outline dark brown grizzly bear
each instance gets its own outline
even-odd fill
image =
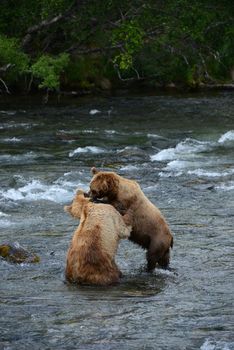
[[[147,250],[146,259],[147,257],[147,268],[149,272],[155,268],[157,263],[160,267],[165,268],[169,267],[170,257],[170,249],[173,245],[173,237],[166,221],[159,209],[145,196],[137,182],[132,180],[127,179],[120,176],[114,172],[110,172],[98,171],[95,167],[91,169],[93,177],[90,183],[90,196],[94,199],[107,199],[109,203],[113,205],[119,211],[131,209],[133,216],[132,231],[129,239]]]

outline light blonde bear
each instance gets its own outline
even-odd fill
[[[115,257],[120,238],[129,238],[132,227],[130,225],[131,215],[127,214],[123,217],[113,206],[106,204],[99,204],[91,202],[85,195],[83,191],[79,190],[76,195],[71,205],[64,207],[65,211],[69,213],[75,218],[80,219],[80,223],[72,239],[67,255],[66,269],[65,274],[67,280],[73,283],[101,285],[107,285],[117,283],[121,276],[121,272],[118,268],[115,262]]]

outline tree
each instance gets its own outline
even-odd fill
[[[22,0],[18,2],[11,0],[2,0],[0,4],[0,76],[5,85],[13,87],[20,83],[20,87],[27,76],[28,85],[45,89],[59,89],[61,82],[64,86],[89,87],[98,85],[98,81],[104,77],[113,81],[122,80],[139,80],[144,79],[155,83],[166,84],[172,82],[185,85],[194,86],[204,83],[226,82],[230,80],[230,72],[233,68],[234,35],[233,3],[229,0],[199,0],[195,1],[185,0],[129,0],[37,0]]]

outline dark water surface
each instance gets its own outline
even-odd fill
[[[68,349],[120,350],[137,349],[181,349],[226,350],[234,349],[233,328],[233,263],[234,205],[234,101],[232,93],[220,93],[215,95],[114,97],[108,99],[70,100],[68,104],[42,106],[38,101],[14,100],[5,101],[0,97],[0,241],[15,241],[34,250],[41,258],[40,264],[34,265],[25,264],[15,265],[0,260],[0,349]],[[74,230],[78,223],[63,212],[63,205],[70,202],[77,188],[87,189],[91,177],[89,168],[94,165],[106,169],[112,169],[124,176],[138,180],[145,194],[162,210],[169,223],[175,238],[170,271],[156,270],[151,275],[144,272],[145,252],[127,240],[121,242],[116,260],[125,276],[119,285],[106,288],[70,286],[64,283],[64,273],[66,252]]]

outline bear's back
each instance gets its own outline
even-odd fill
[[[117,250],[118,243],[119,239],[119,223],[121,219],[121,216],[114,207],[108,204],[100,204],[102,203],[97,204],[93,203],[91,207],[89,204],[89,208],[87,212],[85,220],[82,227],[82,232],[89,232],[90,236],[94,232],[97,239],[97,234],[103,251],[107,253],[112,256],[114,256]],[[96,231],[97,224],[99,228],[98,233]]]

